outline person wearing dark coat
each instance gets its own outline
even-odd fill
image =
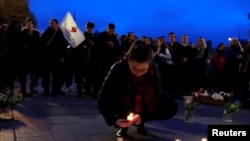
[[[7,67],[6,56],[6,49],[7,51],[6,44],[6,35],[8,31],[8,24],[2,24],[0,27],[0,67],[1,65],[0,74],[0,93],[6,93],[7,91],[7,80],[6,73],[7,75],[7,70],[6,65]]]
[[[118,38],[117,37],[115,31],[115,26],[113,23],[109,23],[107,28],[105,31],[101,32],[97,35],[96,45],[97,69],[97,89],[101,89],[100,88],[103,82],[104,78],[108,72],[110,66],[118,60],[121,54],[121,51]]]
[[[230,46],[226,48],[225,53],[225,59],[226,59],[224,68],[225,72],[226,92],[230,92],[233,96],[234,101],[235,100],[239,100],[241,96],[239,81],[240,83],[240,70],[239,70],[241,62],[242,62],[243,54],[244,50],[239,41],[237,38],[235,38],[230,41]]]
[[[211,63],[213,71],[214,83],[213,82],[214,86],[213,87],[215,92],[225,91],[225,80],[226,80],[225,76],[225,72],[224,68],[226,60],[224,55],[226,47],[225,47],[224,43],[219,43],[214,53],[213,54],[211,61]]]
[[[170,73],[172,77],[170,78],[172,83],[172,88],[170,90],[170,94],[174,96],[176,98],[180,98],[181,96],[180,87],[179,89],[178,74],[178,64],[181,57],[181,44],[177,41],[176,36],[177,35],[173,32],[169,32],[168,36],[169,38],[168,48],[171,55],[172,60],[173,64],[170,68]]]
[[[161,90],[161,79],[157,65],[153,61],[153,56],[152,49],[146,45],[143,41],[137,41],[134,46],[130,48],[126,55],[124,59],[117,62],[111,67],[105,79],[99,94],[98,105],[99,111],[103,116],[109,126],[114,126],[117,128],[116,137],[124,137],[127,133],[128,127],[134,124],[138,126],[137,133],[144,135],[148,135],[144,125],[145,122],[153,120],[164,120],[173,118],[176,114],[178,110],[178,106],[175,100]],[[130,117],[128,120],[127,117],[130,113],[135,116]]]
[[[242,107],[250,109],[250,93],[249,89],[250,85],[250,40],[248,40],[248,41],[244,48],[243,57],[240,66],[241,77],[240,82],[241,82],[240,85],[241,86],[239,95],[240,93],[239,99],[242,104]]]
[[[63,34],[62,30],[59,28],[57,19],[51,19],[50,22],[50,26],[42,33],[41,38],[41,42],[43,54],[43,68],[42,81],[42,85],[44,89],[44,95],[49,95],[50,93],[54,96],[61,94],[61,89],[63,82],[63,72],[64,68],[63,68],[66,56],[67,56],[67,46],[69,45]],[[52,85],[50,90],[50,88],[50,78],[52,78]]]
[[[77,96],[81,97],[83,93],[84,95],[89,96],[96,97],[98,92],[97,88],[96,87],[96,76],[95,78],[96,72],[96,47],[95,49],[96,43],[96,37],[93,33],[93,30],[95,26],[93,22],[87,22],[84,33],[85,39],[79,46],[74,49],[74,60],[75,72],[75,78],[77,86]],[[84,94],[83,92],[83,87],[85,88]]]
[[[14,84],[18,75],[20,68],[20,60],[21,42],[22,38],[21,37],[21,32],[22,26],[21,28],[21,23],[19,20],[13,19],[10,23],[8,27],[8,30],[5,37],[6,53],[6,66],[7,70],[5,71],[9,72],[6,74],[7,86],[9,93],[13,93],[14,91]]]
[[[19,73],[19,78],[22,92],[24,96],[29,96],[32,94],[36,93],[37,81],[38,81],[37,78],[38,71],[37,70],[38,65],[37,61],[38,57],[38,52],[40,37],[40,32],[36,29],[34,27],[34,23],[33,19],[29,18],[27,18],[25,22],[26,22],[27,27],[24,28],[21,33],[22,38],[22,42],[21,53],[20,52],[21,57],[21,61],[20,65],[21,67]],[[30,75],[30,93],[27,92],[26,87],[26,78],[29,73]]]

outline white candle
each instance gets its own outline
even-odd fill
[[[117,137],[117,141],[124,141],[124,138],[122,137]]]
[[[129,121],[131,121],[135,118],[133,116],[135,115],[132,113],[130,113],[127,117],[128,122]]]
[[[205,137],[200,140],[202,141],[207,141],[207,137],[206,139]]]
[[[176,141],[182,141],[178,138],[176,139],[174,140]]]

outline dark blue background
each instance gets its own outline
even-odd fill
[[[86,21],[94,21],[96,25],[96,30],[103,31],[109,22],[112,22],[116,24],[116,30],[119,35],[132,31],[139,37],[143,35],[150,36],[154,38],[162,35],[166,36],[171,31],[175,32],[179,41],[181,34],[188,34],[191,42],[196,42],[196,40],[199,36],[203,36],[207,40],[212,40],[212,45],[215,46],[221,42],[228,44],[228,37],[237,37],[241,39],[248,39],[248,31],[250,28],[250,21],[248,18],[248,14],[250,11],[250,0],[205,0],[201,1],[195,0],[175,0],[171,1],[167,0],[127,0],[125,1],[113,0],[40,0],[30,0],[30,6],[31,10],[35,15],[38,21],[38,25],[41,32],[48,27],[50,18],[57,18],[61,22],[67,12],[70,11],[75,17],[77,23],[81,30],[83,31]]]

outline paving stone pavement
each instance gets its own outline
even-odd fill
[[[64,95],[60,95],[56,97],[45,97],[40,94],[35,95],[32,97],[25,97],[20,105],[18,105],[11,113],[14,119],[8,120],[0,119],[0,141],[116,141],[115,132],[115,128],[107,125],[103,118],[99,113],[97,107],[97,100],[89,97],[77,97],[75,91]],[[202,137],[207,137],[207,125],[212,124],[228,124],[222,122],[223,111],[223,107],[214,106],[200,103],[195,112],[194,122],[190,123],[184,122],[184,118],[183,99],[176,99],[179,105],[179,112],[173,119],[161,121],[151,121],[146,123],[146,127],[149,133],[149,136],[141,136],[136,133],[136,127],[129,127],[128,136],[124,141],[173,141],[177,138],[179,138],[183,141],[200,141]],[[250,124],[249,120],[250,118],[250,110],[242,109],[240,114],[234,116],[234,122],[230,124]]]

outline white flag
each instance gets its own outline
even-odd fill
[[[78,27],[70,12],[67,12],[67,13],[60,25],[60,27],[63,32],[64,36],[70,45],[74,48],[76,47],[85,40],[85,38],[81,31]]]

